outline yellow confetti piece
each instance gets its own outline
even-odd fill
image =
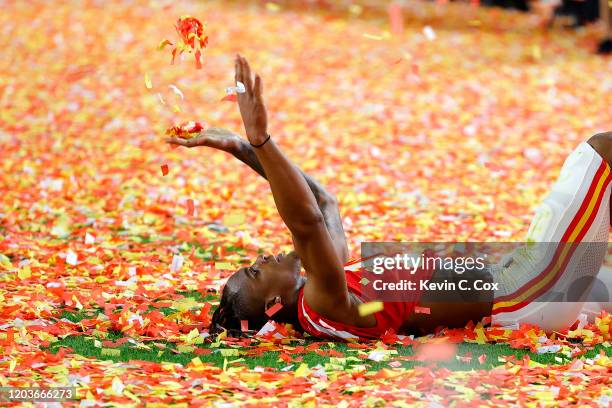
[[[233,265],[231,263],[227,262],[216,262],[215,265],[215,269],[220,270],[231,270],[235,269]]]
[[[25,265],[23,268],[19,269],[17,274],[20,279],[27,279],[31,277],[31,271],[28,265]]]
[[[266,9],[269,11],[273,12],[277,12],[280,10],[280,6],[278,4],[271,2],[267,2],[266,5]]]
[[[102,348],[101,350],[101,354],[104,356],[118,356],[121,354],[121,350],[119,349],[106,348]]]
[[[534,45],[532,48],[532,55],[535,60],[540,60],[542,56],[541,50],[539,46],[538,45]]]
[[[381,35],[376,35],[365,33],[363,35],[364,39],[365,38],[373,40],[380,41],[384,39],[385,38]]]
[[[229,226],[244,225],[246,221],[246,215],[243,213],[232,213],[224,216],[222,222],[224,225]]]
[[[296,370],[294,374],[296,378],[297,377],[306,377],[309,373],[310,371],[307,364],[306,363],[302,363]]]
[[[153,86],[152,83],[151,79],[148,73],[145,73],[144,77],[145,85],[147,89],[152,89]]]
[[[182,344],[177,346],[177,351],[180,353],[189,353],[194,351],[196,347],[188,345],[182,345]]]
[[[384,309],[384,303],[379,301],[375,301],[373,302],[366,303],[358,305],[358,309],[360,316],[367,316],[375,313]]]
[[[219,349],[220,354],[225,357],[230,357],[239,356],[239,350],[237,349]]]
[[[363,7],[357,4],[351,4],[348,9],[349,13],[355,16],[357,16],[361,15],[363,11]]]

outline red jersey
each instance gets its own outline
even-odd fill
[[[304,298],[303,286],[298,293],[298,318],[303,329],[308,333],[317,337],[336,340],[340,339],[344,340],[353,339],[369,340],[378,339],[390,329],[397,333],[413,311],[415,306],[416,302],[383,302],[384,309],[375,313],[376,323],[373,327],[359,327],[333,321],[322,316],[311,309]],[[361,261],[345,265],[345,272],[348,291],[354,294],[364,303],[377,300],[362,294],[360,281],[361,277],[360,269]]]

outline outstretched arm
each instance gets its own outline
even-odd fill
[[[313,178],[298,168],[298,170],[307,183],[316,200],[317,204],[323,215],[325,223],[331,236],[341,261],[344,263],[348,260],[348,249],[337,200],[335,196],[330,193],[319,183]],[[246,141],[240,139],[240,141],[231,153],[239,160],[246,164],[263,177],[267,179],[266,175],[262,166],[258,159],[254,148]]]
[[[265,172],[252,146],[238,135],[221,128],[209,128],[198,136],[190,139],[174,138],[166,139],[169,143],[188,147],[205,146],[216,148],[228,152],[247,165],[261,176],[267,179]],[[312,192],[323,217],[339,257],[344,264],[348,260],[348,250],[337,199],[312,177],[300,170],[301,175],[303,176]]]
[[[238,102],[247,137],[251,145],[256,146],[255,154],[269,182],[277,209],[282,219],[293,235],[295,247],[310,278],[307,290],[322,294],[327,307],[333,306],[346,308],[350,302],[346,285],[342,261],[337,252],[333,241],[315,197],[305,178],[300,171],[283,153],[267,133],[267,116],[262,95],[262,81],[257,74],[253,82],[248,62],[238,55],[236,62],[236,81],[244,84],[246,92],[238,95]]]

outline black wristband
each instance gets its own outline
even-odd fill
[[[260,143],[262,144],[255,145],[249,142],[253,148],[259,148],[263,146],[270,140],[271,137],[268,133],[267,137],[264,142]]]

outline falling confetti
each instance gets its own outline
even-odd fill
[[[374,302],[365,303],[358,305],[358,309],[360,316],[366,316],[371,315],[375,313],[384,309],[384,305],[383,302],[378,301],[374,301]]]
[[[145,73],[144,79],[146,88],[148,89],[152,89],[153,86],[152,83],[151,79],[148,73]]]
[[[301,11],[303,0],[270,14],[262,3],[237,8],[229,2],[191,2],[191,15],[210,16],[215,49],[204,76],[190,65],[170,67],[168,53],[175,45],[164,42],[165,52],[150,52],[169,19],[185,11],[179,3],[107,0],[102,7],[94,2],[37,2],[35,7],[4,1],[0,21],[6,43],[0,63],[0,143],[2,150],[0,233],[0,382],[6,386],[75,384],[81,406],[189,406],[193,405],[348,406],[608,406],[612,316],[603,312],[567,330],[547,334],[538,327],[510,322],[502,328],[481,323],[455,329],[441,328],[430,336],[389,332],[372,342],[334,342],[302,336],[292,326],[271,321],[239,337],[240,322],[232,330],[213,334],[208,329],[222,287],[232,273],[253,261],[261,251],[276,253],[292,249],[291,236],[276,212],[265,180],[226,153],[207,148],[170,150],[159,137],[166,127],[199,117],[216,126],[242,133],[236,106],[218,103],[225,86],[231,82],[232,56],[243,51],[264,80],[271,124],[285,153],[338,197],[352,260],[358,258],[362,241],[521,241],[535,209],[558,175],[565,156],[580,142],[612,123],[606,90],[609,79],[606,60],[589,53],[597,32],[588,27],[578,31],[533,29],[532,15],[451,2],[419,2],[417,10],[403,1],[404,33],[379,42],[362,37],[364,32],[382,35],[391,28],[386,4],[340,7],[340,2],[328,2],[314,13]],[[425,25],[445,27],[431,44],[422,31]],[[186,197],[197,199],[198,217],[185,217]],[[440,342],[456,346],[454,353],[446,350],[420,348]],[[172,177],[160,177],[159,162],[172,166]],[[546,67],[536,67],[533,44],[538,46]],[[153,78],[151,91],[142,85],[145,71]],[[244,38],[263,46],[238,49]],[[167,86],[174,83],[184,94],[184,100]],[[434,360],[446,352],[449,360]],[[180,101],[181,113],[171,112]]]
[[[169,166],[167,164],[163,164],[159,167],[161,168],[162,176],[166,176],[169,172]]]
[[[174,47],[172,51],[172,58],[171,63],[173,64],[177,56],[181,55],[185,51],[194,53],[196,68],[200,69],[202,68],[201,53],[202,49],[206,48],[208,44],[208,37],[204,33],[204,26],[197,18],[186,15],[179,18],[175,26],[179,39]],[[158,49],[164,49],[166,45],[174,45],[169,40],[163,39],[159,44]]]

